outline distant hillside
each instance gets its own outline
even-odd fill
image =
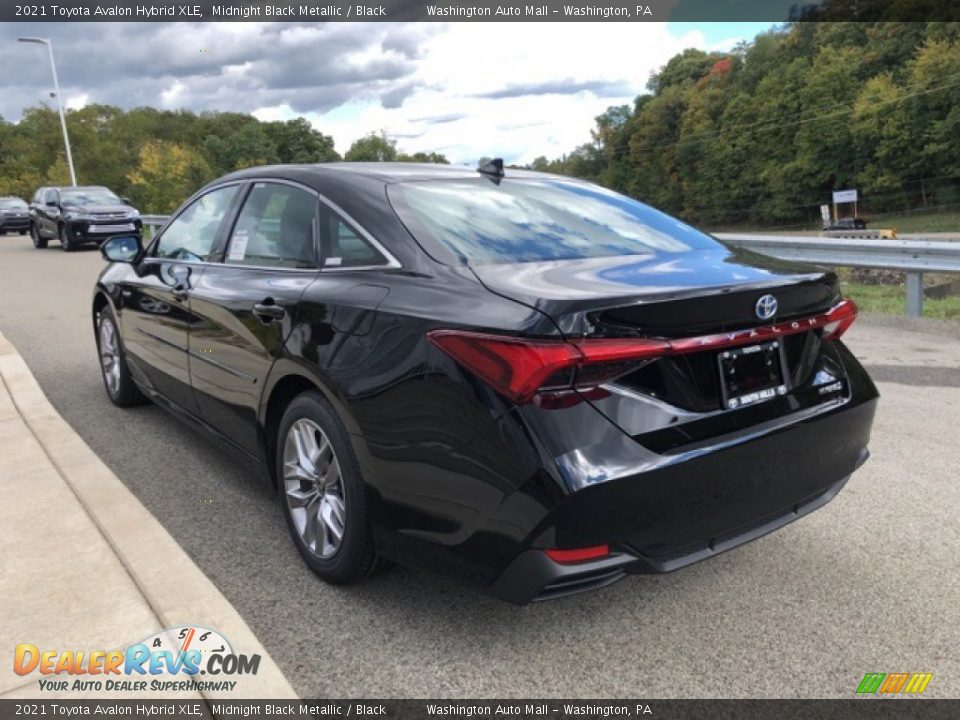
[[[648,83],[648,93],[637,98],[633,106],[612,107],[597,119],[593,141],[556,160],[538,159],[532,167],[591,179],[701,224],[727,225],[744,222],[767,224],[815,220],[833,189],[860,188],[865,213],[882,213],[922,207],[960,206],[960,23],[801,23],[788,24],[726,54],[688,50],[672,58]]]

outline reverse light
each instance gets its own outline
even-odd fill
[[[575,549],[548,549],[543,552],[553,561],[564,564],[578,563],[607,557],[610,553],[609,546],[605,544]]]

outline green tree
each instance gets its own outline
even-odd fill
[[[145,142],[140,148],[138,166],[128,176],[133,187],[136,204],[148,213],[169,213],[181,204],[195,190],[213,177],[211,169],[202,156],[194,150],[162,140]]]
[[[345,154],[344,159],[348,161],[388,162],[397,160],[399,154],[396,141],[388,137],[382,130],[380,133],[371,133],[354,141]]]

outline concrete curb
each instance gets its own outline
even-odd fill
[[[258,674],[240,676],[234,692],[203,692],[207,699],[278,698],[296,699],[298,695],[251,630],[230,603],[189,557],[166,530],[59,415],[49,402],[24,361],[13,346],[0,333],[0,378],[6,386],[15,409],[111,548],[161,625],[156,630],[183,625],[203,625],[221,632],[239,653],[261,655]],[[63,697],[78,697],[74,693]]]

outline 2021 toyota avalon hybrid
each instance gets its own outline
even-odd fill
[[[667,572],[754,539],[829,502],[864,460],[878,395],[872,381],[840,339],[857,315],[853,303],[841,297],[834,274],[737,250],[641,203],[589,183],[544,174],[507,170],[495,162],[482,169],[403,164],[341,164],[263,167],[236,172],[210,184],[187,201],[145,249],[136,235],[114,237],[101,248],[110,262],[96,284],[92,308],[105,388],[114,404],[128,407],[148,397],[260,465],[277,489],[294,543],[308,565],[329,583],[361,580],[380,557],[443,572],[511,602],[542,600],[607,585],[632,572]]]

